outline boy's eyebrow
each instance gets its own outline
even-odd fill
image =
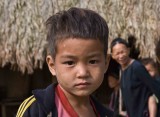
[[[98,57],[96,56],[101,56],[101,53],[95,52],[96,53],[92,53],[88,55],[87,54],[87,58]],[[76,55],[75,55],[65,54],[67,55],[62,55],[61,58],[71,58],[72,59],[77,58]]]
[[[72,55],[62,55],[61,58],[76,58],[76,56]]]
[[[93,53],[87,56],[90,58],[99,56],[103,55],[100,53]]]

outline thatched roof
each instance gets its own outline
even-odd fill
[[[45,48],[46,44],[45,37],[45,32],[44,23],[47,18],[54,13],[61,10],[66,9],[72,6],[82,7],[85,8],[89,8],[98,12],[105,18],[108,23],[110,31],[110,41],[119,35],[123,38],[127,39],[129,35],[134,35],[137,40],[136,44],[139,48],[141,53],[140,54],[141,57],[151,57],[156,58],[154,48],[155,50],[155,45],[158,41],[160,36],[160,4],[159,0],[1,0],[0,3],[0,62],[0,66],[4,66],[11,63],[12,68],[18,69],[24,73],[25,72],[31,73],[37,68],[42,68],[45,60]]]

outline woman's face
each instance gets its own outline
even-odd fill
[[[112,47],[112,58],[115,60],[123,67],[127,66],[129,62],[129,54],[130,50],[127,46],[126,48],[126,45],[119,43],[118,43]]]

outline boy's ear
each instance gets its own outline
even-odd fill
[[[52,57],[53,56],[47,55],[46,60],[46,61],[48,65],[48,67],[52,75],[55,76],[56,75],[55,68],[55,63]]]
[[[109,63],[110,63],[111,55],[109,54],[106,55],[106,59],[105,62],[106,60],[105,65],[105,73],[108,69]]]

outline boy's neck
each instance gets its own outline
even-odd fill
[[[74,95],[70,93],[68,93],[59,85],[60,88],[63,92],[70,104],[74,107],[80,107],[84,105],[90,105],[90,96],[82,96],[84,97],[80,96],[82,97]]]
[[[93,108],[91,103],[90,96],[81,97],[73,95],[69,93],[67,93],[61,88],[67,99],[70,104],[74,109],[75,111],[78,115],[79,117],[83,116],[81,117],[87,117],[89,116],[96,117],[96,115]]]
[[[69,102],[72,106],[73,107],[82,107],[88,105],[90,105],[90,96],[81,97],[77,96],[67,93],[63,90],[64,93]]]
[[[93,109],[93,105],[91,103],[91,99],[90,101],[89,96],[87,97],[77,97],[77,98],[73,96],[73,98],[67,98],[71,100],[68,100],[69,102],[72,106],[73,108],[74,106],[74,109],[78,115],[80,117],[97,117],[96,114],[95,110]]]

